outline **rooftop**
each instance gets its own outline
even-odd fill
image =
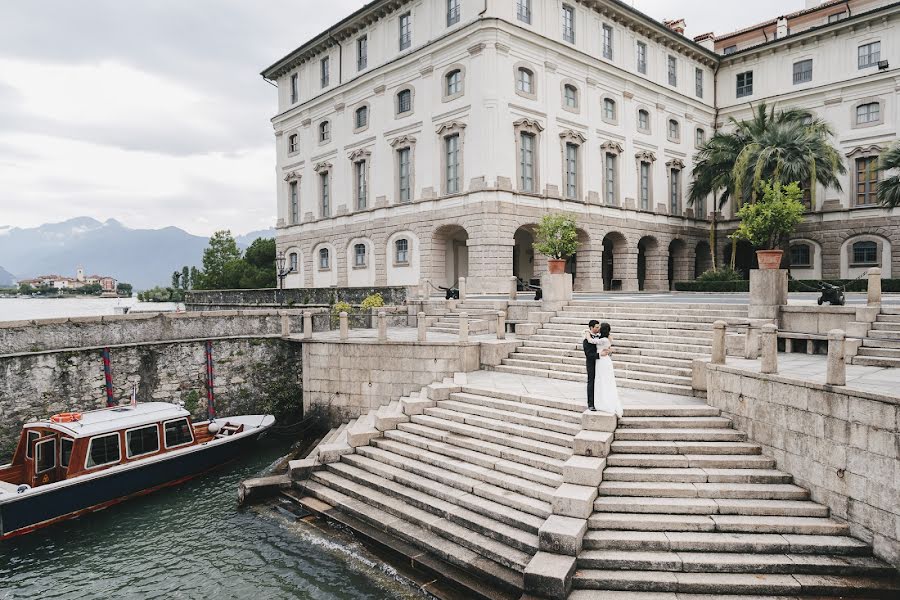
[[[77,438],[90,436],[129,428],[170,419],[189,416],[188,411],[174,404],[162,402],[139,403],[134,407],[128,405],[102,409],[83,413],[79,421],[68,423],[53,423],[48,420],[28,423],[24,427],[50,427]]]

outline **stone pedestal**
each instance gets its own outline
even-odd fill
[[[713,337],[711,364],[725,364],[726,358],[726,334],[727,322],[720,320],[714,322],[713,326],[714,330]]]
[[[777,359],[777,328],[773,325],[767,324],[762,326],[760,336],[761,358],[761,373],[770,374],[774,374],[778,372]]]
[[[426,313],[422,312],[417,313],[417,340],[420,342],[425,342],[427,337],[427,328]]]
[[[868,307],[880,307],[882,302],[881,293],[881,280],[882,272],[880,268],[875,267],[868,270],[868,280],[867,303]]]
[[[377,333],[379,341],[387,341],[387,328],[386,313],[383,311],[379,311],[377,318]]]
[[[541,278],[542,298],[542,310],[547,311],[557,311],[572,300],[573,292],[572,275],[567,273],[559,274],[544,273]]]
[[[788,274],[786,269],[757,269],[750,271],[750,294],[749,319],[768,319],[775,320],[779,318],[780,307],[787,304],[788,286]]]
[[[313,327],[312,312],[304,312],[303,317],[303,337],[306,339],[311,339],[313,335]]]
[[[498,314],[496,326],[496,335],[498,340],[503,340],[506,336],[506,313],[503,311],[499,311]]]
[[[846,385],[846,374],[845,351],[844,347],[845,339],[845,332],[839,329],[835,329],[828,332],[828,352],[827,361],[826,384],[841,386]]]

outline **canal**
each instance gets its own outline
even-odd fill
[[[294,517],[275,502],[248,509],[238,509],[236,491],[240,480],[261,474],[289,449],[286,443],[266,438],[257,445],[257,452],[190,482],[0,544],[0,600],[27,599],[200,599],[419,600],[429,597],[377,559],[347,533],[319,523],[318,528]]]

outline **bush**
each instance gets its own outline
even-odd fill
[[[778,182],[762,182],[763,198],[759,201],[742,206],[736,215],[742,220],[739,229],[731,236],[734,240],[743,239],[749,241],[756,249],[776,249],[783,238],[791,234],[803,219],[804,207],[801,201],[802,191],[796,182],[783,186]]]
[[[723,267],[719,269],[711,269],[701,274],[697,279],[697,281],[706,282],[724,282],[743,281],[743,274],[728,267]]]
[[[362,302],[361,305],[362,312],[366,312],[375,308],[380,308],[385,305],[383,297],[380,293],[376,293],[368,295]]]
[[[341,312],[345,312],[349,315],[352,311],[353,306],[344,301],[340,301],[333,305],[331,309],[331,327],[336,327],[339,325],[340,315]]]
[[[704,292],[749,292],[749,281],[745,280],[735,281],[722,281],[710,280],[704,281],[699,279],[695,281],[676,282],[673,288],[677,291]],[[824,281],[833,285],[842,286],[847,285],[846,292],[867,292],[867,281],[865,277],[856,281],[844,279],[830,279]],[[789,292],[813,292],[818,290],[818,280],[789,280]],[[900,292],[900,279],[882,279],[882,292]]]
[[[579,245],[576,225],[573,219],[561,214],[550,214],[544,216],[535,231],[535,239],[534,248],[541,254],[551,259],[565,259],[576,253]]]
[[[749,281],[745,280],[702,281],[698,279],[694,281],[674,282],[674,289],[677,291],[704,292],[749,292]]]

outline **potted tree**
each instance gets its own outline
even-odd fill
[[[541,254],[548,258],[548,269],[551,274],[560,274],[565,272],[566,260],[576,252],[579,246],[576,225],[573,219],[562,214],[550,214],[544,216],[536,229],[534,248]]]
[[[778,182],[765,181],[761,183],[763,198],[754,203],[745,204],[736,215],[742,220],[738,230],[731,236],[735,243],[739,239],[745,239],[758,249],[756,253],[760,269],[779,269],[782,260],[783,252],[781,245],[803,219],[804,206],[801,201],[802,191],[797,182],[783,186]]]

